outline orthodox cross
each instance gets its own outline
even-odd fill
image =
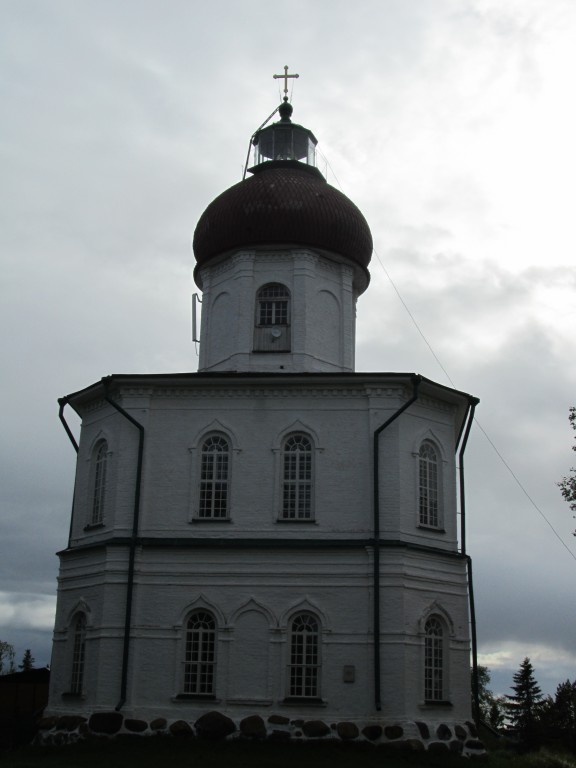
[[[288,93],[288,78],[299,78],[299,74],[288,74],[288,65],[284,65],[284,75],[278,75],[274,74],[273,77],[275,79],[280,79],[280,78],[284,79],[284,94],[285,92],[284,100],[287,101],[288,99],[287,95]]]

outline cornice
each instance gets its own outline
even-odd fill
[[[244,250],[227,254],[216,261],[208,263],[199,269],[203,281],[210,280],[223,274],[233,272],[248,263],[254,266],[263,261],[270,263],[277,263],[294,262],[296,267],[298,261],[307,262],[316,268],[333,274],[353,276],[355,272],[354,266],[345,261],[337,254],[333,254],[309,248],[294,247],[285,249],[265,250]]]
[[[315,400],[322,399],[372,400],[377,399],[393,399],[402,401],[408,399],[409,395],[408,389],[403,386],[379,386],[352,385],[346,386],[338,385],[328,386],[319,382],[317,386],[306,385],[285,387],[263,382],[261,386],[221,386],[219,381],[214,385],[201,387],[193,386],[168,387],[164,386],[133,387],[123,386],[116,396],[119,403],[126,405],[127,401],[137,399],[150,401],[164,399],[179,400],[257,400],[270,399],[274,400],[303,399]],[[417,402],[426,409],[452,415],[456,408],[454,404],[427,396],[421,396]],[[82,412],[86,414],[100,410],[108,405],[104,399],[99,398],[82,405]]]
[[[200,269],[200,273],[203,279],[207,277],[211,279],[220,275],[232,272],[242,267],[243,264],[248,263],[254,264],[261,261],[277,263],[286,262],[292,262],[297,258],[302,258],[303,255],[316,259],[318,258],[317,254],[310,250],[294,249],[285,249],[283,250],[272,250],[268,251],[264,250],[245,250],[232,253],[214,263],[210,263]]]
[[[251,549],[256,550],[302,550],[306,551],[328,549],[372,550],[376,542],[372,537],[339,539],[334,537],[330,538],[307,538],[277,537],[240,538],[235,536],[225,537],[161,537],[139,536],[135,545],[140,548],[173,549],[235,550]],[[449,550],[429,545],[396,539],[382,539],[377,543],[380,549],[392,549],[398,551],[426,553],[441,558],[460,560],[466,560],[466,556],[455,550]],[[132,543],[131,537],[112,536],[105,539],[80,544],[58,552],[57,555],[61,557],[71,556],[82,551],[112,547],[129,547]]]
[[[102,398],[96,398],[98,399],[91,400],[87,402],[82,404],[81,409],[82,413],[86,414],[100,410],[106,406],[110,405]]]
[[[382,387],[378,388],[361,386],[328,386],[320,384],[316,386],[309,385],[284,387],[264,382],[261,386],[231,387],[214,386],[208,387],[155,387],[152,392],[147,388],[143,390],[137,387],[122,387],[122,394],[124,398],[133,398],[144,397],[180,399],[196,398],[203,399],[213,398],[230,399],[257,399],[270,398],[274,399],[303,398],[317,399],[322,398],[360,398],[365,399],[372,396],[391,398],[402,398],[405,394],[405,387]]]
[[[394,398],[405,400],[411,396],[411,384],[414,374],[393,372],[307,372],[282,374],[263,372],[235,372],[144,374],[119,374],[108,377],[113,387],[113,398],[121,403],[136,398],[219,398],[223,399],[244,398],[279,398],[305,397],[314,398],[324,397],[367,398],[374,401],[380,398]],[[420,377],[423,382],[417,402],[425,408],[439,410],[449,413],[463,407],[474,398],[469,395]],[[74,407],[85,412],[97,410],[105,406],[101,381],[73,394],[63,399]]]

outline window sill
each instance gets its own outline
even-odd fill
[[[317,521],[313,518],[277,518],[276,522],[282,524],[295,524],[302,523],[308,525],[312,524],[317,526]]]
[[[270,707],[274,703],[272,699],[257,699],[235,698],[228,698],[227,701],[232,704],[242,705],[254,707]]]
[[[281,703],[282,705],[289,706],[307,706],[319,708],[323,708],[327,706],[326,702],[322,698],[304,697],[286,697]]]
[[[105,527],[105,523],[103,522],[99,522],[101,523],[90,523],[85,525],[83,529],[85,531],[90,531],[103,528]]]
[[[177,694],[172,700],[175,701],[201,700],[214,702],[219,703],[219,701],[214,694],[202,694],[186,693]]]
[[[218,518],[214,517],[203,517],[205,518],[195,517],[188,522],[193,525],[195,524],[214,523],[231,523],[232,521],[231,517],[222,517]]]
[[[418,524],[417,528],[428,532],[440,534],[445,534],[446,530],[442,527],[431,526],[422,524]]]

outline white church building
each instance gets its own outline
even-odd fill
[[[316,166],[316,140],[311,131],[291,121],[292,107],[285,98],[277,120],[254,134],[254,165],[246,178],[211,201],[194,232],[195,280],[202,294],[199,372],[111,375],[60,400],[60,416],[78,453],[69,541],[61,557],[48,713],[54,718],[115,713],[129,730],[169,729],[176,722],[196,729],[208,713],[233,733],[279,734],[384,740],[418,738],[426,745],[439,740],[464,744],[472,739],[470,678],[471,642],[468,560],[459,516],[464,513],[463,485],[457,476],[477,399],[413,373],[354,372],[356,301],[368,287],[372,239],[365,217],[347,197],[328,184]],[[77,446],[64,416],[68,406],[82,418]]]

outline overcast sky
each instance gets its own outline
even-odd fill
[[[576,679],[575,543],[571,513],[555,484],[575,464],[567,409],[575,403],[576,235],[574,208],[576,180],[576,4],[571,0],[301,0],[212,0],[0,0],[0,259],[3,409],[0,472],[0,639],[14,643],[19,661],[28,647],[40,665],[49,662],[58,563],[55,552],[66,545],[76,456],[58,419],[57,398],[114,373],[195,371],[198,357],[190,340],[191,236],[200,214],[216,195],[241,179],[250,136],[281,100],[279,82],[271,78],[287,64],[300,75],[293,88],[294,120],[312,129],[329,164],[328,179],[358,205],[371,225],[375,246],[371,286],[358,303],[357,370],[413,371],[481,398],[466,457],[468,549],[474,563],[480,661],[490,666],[494,692],[507,693],[522,658],[530,656],[541,688],[552,693],[565,678]]]

